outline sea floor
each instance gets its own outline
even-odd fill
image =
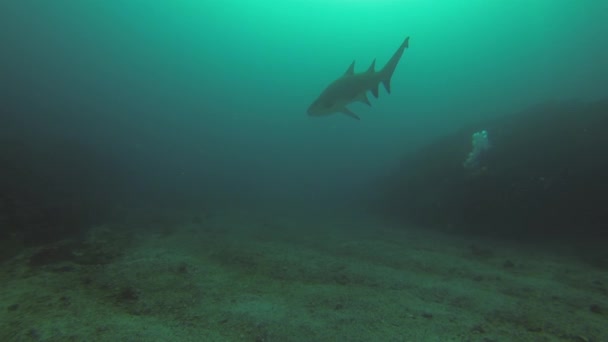
[[[0,266],[0,341],[411,341],[608,341],[608,270],[605,261],[583,256],[575,248],[464,237],[405,227],[373,217],[339,213],[311,214],[250,212],[235,210],[219,210],[212,213],[155,213],[93,228],[82,238],[29,249]]]

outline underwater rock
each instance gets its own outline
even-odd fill
[[[589,309],[592,313],[599,314],[603,314],[603,309],[597,304],[594,304],[590,305]]]
[[[457,132],[437,139],[405,158],[401,166],[385,183],[382,205],[377,206],[381,211],[406,223],[446,230],[489,235],[544,238],[565,235],[596,237],[608,235],[605,223],[608,219],[608,213],[605,209],[605,195],[608,191],[608,160],[605,156],[608,145],[608,100],[590,103],[576,102],[559,102],[540,105],[521,112],[480,122],[464,128]],[[464,164],[482,172],[471,173],[471,168],[463,167],[462,156],[469,152],[472,160]],[[489,136],[483,137],[483,131],[491,132],[491,154],[475,151],[489,151]],[[470,151],[472,133],[474,137],[474,151]]]

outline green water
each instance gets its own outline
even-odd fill
[[[2,91],[10,112],[33,116],[30,123],[50,135],[74,137],[131,161],[143,189],[160,186],[203,189],[211,199],[221,197],[272,200],[296,199],[341,201],[391,170],[403,154],[434,137],[456,129],[467,122],[512,112],[536,103],[561,99],[597,99],[605,96],[608,85],[608,47],[605,36],[608,31],[608,3],[604,1],[531,0],[469,1],[444,0],[362,1],[332,0],[254,1],[69,1],[5,0],[0,5],[0,23]],[[390,97],[382,90],[370,109],[359,104],[350,108],[363,118],[359,123],[341,114],[319,119],[306,116],[306,108],[328,83],[343,73],[354,58],[357,71],[365,70],[374,57],[382,66],[408,34],[412,40],[393,77]]]

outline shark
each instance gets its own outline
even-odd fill
[[[367,93],[371,92],[375,98],[378,98],[378,87],[381,82],[389,95],[391,92],[391,78],[404,52],[409,46],[409,36],[407,36],[397,50],[383,68],[379,71],[375,71],[375,58],[366,72],[354,73],[355,61],[352,62],[344,74],[328,85],[318,97],[309,107],[307,111],[308,115],[317,117],[331,115],[335,113],[343,113],[354,119],[360,120],[359,116],[350,110],[347,105],[357,102],[361,102],[369,106],[371,106]]]

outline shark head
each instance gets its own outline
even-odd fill
[[[308,108],[307,113],[310,116],[323,116],[332,114],[334,111],[333,107],[330,102],[325,101],[320,97],[314,101]]]
[[[342,87],[343,79],[338,79],[328,86],[310,105],[307,110],[308,115],[316,117],[323,116],[327,116],[337,112],[345,112],[345,106],[350,102],[349,95],[340,94],[340,87]]]
[[[348,99],[346,100],[338,97],[334,97],[331,91],[326,90],[308,107],[307,112],[309,116],[317,117],[330,115],[334,113],[340,112],[348,115],[358,120],[359,118],[358,116],[349,110],[346,105],[353,101]]]

